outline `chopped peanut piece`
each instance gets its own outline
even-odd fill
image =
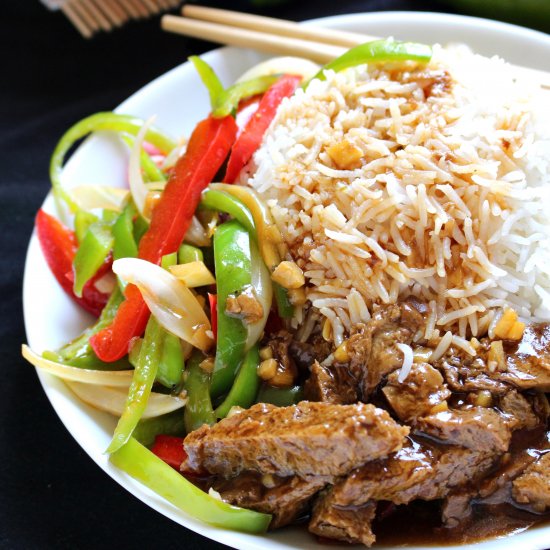
[[[488,359],[489,363],[493,362],[496,363],[496,367],[499,371],[503,371],[507,370],[506,360],[504,352],[502,340],[492,341],[488,354]]]
[[[295,262],[289,261],[281,261],[272,274],[272,279],[286,289],[297,289],[301,287],[305,284],[305,278],[302,270]]]
[[[358,147],[346,139],[327,148],[327,153],[339,169],[347,170],[350,169],[359,168],[361,165],[360,161],[363,156],[363,151]]]
[[[208,373],[212,373],[214,368],[214,358],[210,357],[206,357],[199,365],[199,367],[204,371]]]
[[[509,331],[514,325],[518,318],[517,314],[514,310],[510,308],[506,308],[502,316],[496,325],[494,330],[494,334],[496,338],[506,339]]]
[[[264,380],[271,380],[277,373],[278,364],[277,360],[272,358],[264,360],[259,364],[257,371],[259,377]]]
[[[294,306],[301,306],[305,304],[306,300],[306,296],[305,289],[302,287],[297,289],[292,289],[288,291],[288,296],[290,303]]]
[[[492,395],[490,391],[486,390],[481,390],[477,395],[475,401],[475,405],[483,407],[490,407],[492,404]]]
[[[278,369],[275,375],[271,378],[269,380],[270,385],[277,387],[291,387],[294,383],[294,376],[290,369],[281,370],[283,369]]]
[[[430,409],[430,414],[434,414],[448,410],[448,405],[447,401],[443,401],[438,404],[434,406]]]
[[[428,362],[433,350],[430,348],[419,346],[414,349],[413,354],[413,363],[423,363]]]
[[[271,359],[273,356],[273,351],[271,347],[267,346],[262,348],[259,351],[259,355],[262,360]]]
[[[343,363],[348,362],[350,358],[347,349],[347,340],[346,340],[335,350],[334,355],[335,360],[341,363]]]
[[[509,330],[506,336],[506,339],[511,340],[521,340],[523,336],[523,334],[525,327],[525,323],[518,321],[516,321],[512,327]]]
[[[226,301],[226,305],[225,312],[230,316],[242,319],[247,324],[255,323],[262,319],[264,313],[262,304],[258,301],[251,286],[236,296],[229,296]]]

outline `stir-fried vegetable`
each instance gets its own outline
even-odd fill
[[[61,182],[61,173],[64,160],[66,154],[76,141],[95,131],[104,130],[127,133],[133,135],[137,135],[143,125],[143,121],[135,117],[108,112],[93,115],[82,120],[75,124],[62,136],[55,149],[50,162],[50,176],[54,193],[64,200],[73,213],[78,210],[78,205],[62,187]],[[149,128],[145,135],[145,139],[167,154],[175,147],[175,143],[156,128]]]
[[[217,336],[216,359],[212,379],[211,392],[214,397],[220,395],[229,389],[244,355],[247,338],[247,329],[243,323],[243,319],[228,311],[228,300],[235,303],[246,291],[251,289],[251,262],[250,239],[248,232],[236,221],[230,221],[219,226],[214,236],[214,254],[217,283]]]
[[[285,75],[272,85],[267,91],[262,98],[255,114],[248,122],[237,139],[232,149],[227,166],[224,181],[230,183],[234,182],[242,169],[248,162],[260,144],[264,134],[275,116],[278,107],[283,99],[292,95],[299,84],[301,80],[300,76]]]
[[[430,61],[432,54],[432,48],[426,45],[417,43],[395,41],[387,39],[368,42],[352,48],[339,57],[325,65],[314,77],[321,80],[325,79],[324,70],[333,70],[338,72],[347,68],[369,63],[373,63],[397,61],[415,61],[426,63]]]
[[[258,345],[254,345],[247,353],[240,367],[234,383],[229,393],[222,403],[216,408],[215,413],[217,418],[224,418],[228,414],[232,407],[237,406],[243,408],[248,408],[253,404],[259,387],[259,379],[257,373],[257,368],[260,362]]]
[[[253,533],[261,533],[266,530],[271,520],[269,515],[239,508],[228,504],[207,494],[188,481],[172,468],[131,437],[128,442],[116,452],[112,454],[110,459],[113,464],[191,516],[218,527]]]
[[[152,445],[156,436],[160,434],[177,436],[185,434],[184,420],[182,412],[179,408],[178,410],[163,415],[145,419],[142,418],[134,430],[132,437],[144,445]]]
[[[202,191],[213,178],[226,157],[235,138],[236,124],[232,117],[217,119],[209,117],[198,124],[191,137],[185,155],[179,159],[158,204],[155,208],[149,229],[141,239],[138,250],[139,258],[158,264],[163,256],[178,249],[188,228],[201,196]],[[108,362],[117,360],[127,353],[130,340],[143,332],[149,315],[149,311],[141,294],[133,285],[125,290],[126,301],[120,306],[112,325],[92,337],[92,345],[99,358]]]
[[[111,442],[106,452],[111,453],[117,451],[127,442],[145,410],[157,372],[159,360],[162,352],[160,337],[162,333],[159,325],[154,318],[150,318],[145,333],[131,385],[128,394],[124,410],[119,420]]]
[[[113,271],[125,281],[134,285],[139,289],[148,308],[165,329],[196,347],[206,351],[212,345],[212,339],[208,334],[211,328],[209,320],[196,297],[183,283],[163,268],[152,263],[135,258],[124,258],[113,263]]]
[[[201,365],[204,360],[204,356],[196,351],[188,362],[185,382],[184,387],[187,393],[188,402],[185,408],[184,415],[185,428],[188,433],[198,428],[204,424],[215,424],[216,417],[213,409],[209,390],[211,375]]]
[[[85,309],[97,317],[105,305],[109,297],[106,293],[99,291],[95,286],[95,276],[82,287],[80,297],[74,293],[72,281],[68,274],[72,274],[73,262],[77,248],[76,236],[74,232],[65,227],[56,219],[43,210],[39,210],[35,222],[37,234],[44,256],[51,271],[65,292]]]

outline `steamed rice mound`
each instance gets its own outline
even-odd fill
[[[550,320],[550,119],[533,83],[515,83],[507,65],[499,59],[486,59],[459,48],[452,50],[437,49],[429,66],[413,64],[350,69],[337,74],[326,72],[326,81],[316,80],[282,104],[251,165],[251,177],[241,177],[265,199],[293,258],[305,272],[308,303],[296,313],[294,321],[304,339],[319,320],[330,324],[332,337],[338,346],[356,323],[368,320],[375,304],[395,302],[412,294],[428,302],[431,312],[425,332],[415,339],[437,343],[448,330],[455,344],[475,355],[468,339],[488,333],[505,306],[513,307],[523,319]]]

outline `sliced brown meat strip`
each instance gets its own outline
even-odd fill
[[[429,435],[447,443],[462,446],[477,451],[490,451],[505,452],[508,448],[512,433],[511,422],[493,409],[481,407],[474,407],[464,410],[447,410],[419,418],[415,427],[421,432]]]
[[[550,324],[531,324],[526,327],[522,339],[519,343],[511,342],[504,342],[504,349],[506,356],[506,371],[496,370],[492,372],[488,366],[487,354],[491,343],[489,339],[483,339],[480,346],[477,350],[477,356],[473,358],[460,349],[453,348],[435,365],[445,373],[446,380],[451,388],[456,391],[466,391],[489,390],[494,394],[503,395],[508,392],[511,387],[523,390],[535,389],[546,392],[550,391]]]
[[[347,351],[350,356],[349,368],[356,379],[360,381],[362,396],[365,401],[386,375],[401,367],[403,360],[403,354],[394,344],[401,343],[411,344],[414,334],[424,325],[424,318],[420,311],[422,307],[415,302],[404,302],[400,304],[381,307],[374,312],[371,320],[364,324],[357,325],[355,334],[350,337],[347,342]]]
[[[511,418],[514,424],[514,429],[522,429],[520,428],[532,429],[541,424],[541,418],[536,412],[532,403],[522,394],[515,390],[511,390],[499,400],[499,408]]]
[[[394,372],[388,376],[388,383],[382,390],[392,408],[400,420],[407,422],[411,422],[420,417],[429,414],[433,407],[440,404],[448,398],[451,394],[446,385],[440,372],[426,363],[414,364],[403,383],[398,381],[398,373]]]
[[[247,472],[229,480],[220,479],[212,487],[221,494],[223,500],[234,505],[273,515],[270,525],[270,529],[281,527],[292,523],[304,516],[309,510],[309,504],[313,496],[326,486],[328,480],[320,476],[313,476],[306,481],[296,476],[288,478],[279,478],[275,476],[268,476],[268,480],[262,479],[261,475],[251,472]]]
[[[296,474],[303,477],[311,475],[344,475],[355,467],[368,461],[383,457],[401,448],[409,429],[396,423],[386,411],[365,404],[339,405],[305,401],[293,406],[281,407],[265,404],[259,404],[223,420],[211,427],[205,425],[188,435],[183,443],[188,456],[188,466],[192,469],[200,469],[226,477],[233,477],[245,470],[274,474],[285,477]]]
[[[304,386],[304,395],[307,400],[312,401],[318,401],[339,404],[350,404],[357,401],[357,393],[356,388],[357,382],[346,367],[337,365],[330,367],[321,366],[316,360],[311,366],[310,371],[310,375]]]
[[[514,480],[512,492],[514,499],[519,503],[528,504],[535,510],[539,512],[543,512],[550,507],[550,452],[547,452],[527,468],[523,474]]]
[[[386,459],[371,462],[355,470],[348,476],[334,485],[332,496],[334,503],[340,506],[359,506],[371,500],[391,501],[396,504],[406,504],[414,499],[431,500],[442,498],[454,488],[463,485],[472,479],[480,477],[492,467],[497,457],[494,453],[480,452],[453,446],[432,446],[411,442],[410,444]]]
[[[331,491],[320,495],[314,506],[312,516],[308,527],[310,532],[325,538],[343,541],[350,543],[361,543],[370,548],[375,541],[375,536],[372,531],[371,525],[376,512],[376,503],[370,502],[362,506],[351,509],[340,508],[334,504]]]

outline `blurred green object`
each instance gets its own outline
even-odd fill
[[[535,28],[544,31],[550,31],[550,0],[444,0],[448,3],[468,14],[481,16],[493,19],[497,19]]]

